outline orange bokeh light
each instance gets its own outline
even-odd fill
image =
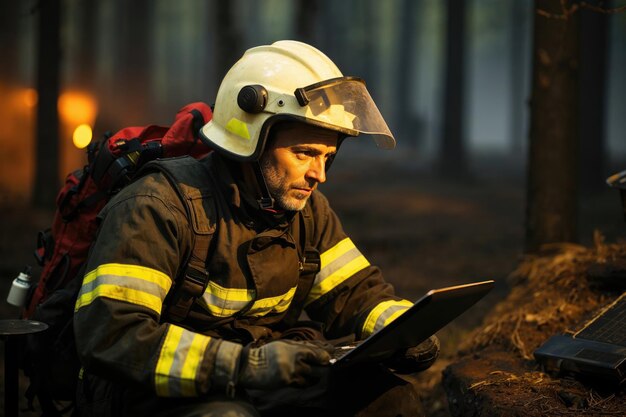
[[[29,108],[34,108],[36,105],[38,101],[38,95],[37,91],[33,88],[26,88],[28,89],[23,89],[21,92],[21,98],[25,106]]]
[[[58,100],[58,109],[62,122],[74,126],[85,124],[94,125],[97,112],[97,103],[93,96],[83,92],[75,91],[68,91],[61,94]]]
[[[91,140],[92,132],[98,109],[97,102],[93,96],[85,92],[72,90],[68,90],[60,95],[58,101],[58,110],[62,127],[62,142],[70,138],[76,148],[81,149],[88,145]]]
[[[82,149],[88,146],[92,139],[93,133],[91,127],[87,124],[81,124],[74,130],[72,140],[73,138],[73,143],[78,149]]]

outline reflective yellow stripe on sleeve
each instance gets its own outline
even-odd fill
[[[167,397],[189,397],[198,395],[197,388],[198,373],[207,347],[211,339],[211,337],[192,332],[178,326],[170,324],[160,351],[155,370],[155,388],[158,396]]]
[[[349,238],[346,238],[320,255],[321,264],[321,268],[315,278],[313,286],[306,300],[306,304],[313,302],[358,272],[370,265],[366,258],[360,252]]]
[[[75,311],[90,304],[98,297],[104,297],[147,307],[159,314],[161,313],[162,303],[172,283],[169,277],[162,272],[144,266],[121,264],[103,264],[85,275],[75,306]]]
[[[369,337],[372,334],[390,323],[414,304],[406,300],[395,301],[397,300],[389,300],[380,303],[371,310],[364,323],[361,336],[363,338]]]

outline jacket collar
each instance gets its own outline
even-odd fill
[[[268,227],[281,229],[287,228],[295,216],[296,212],[291,211],[277,213],[261,210],[249,184],[245,183],[241,170],[241,164],[225,158],[215,152],[208,156],[212,163],[214,175],[220,187],[224,193],[229,204],[239,212],[247,220],[258,224],[263,229]]]

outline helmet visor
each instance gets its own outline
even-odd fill
[[[355,77],[342,77],[328,80],[305,87],[296,89],[295,95],[300,105],[306,107],[305,117],[325,126],[337,129],[351,136],[356,136],[361,133],[371,135],[380,149],[393,149],[395,145],[395,139],[389,129],[368,91],[363,80]]]

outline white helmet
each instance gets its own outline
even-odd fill
[[[331,60],[319,50],[307,44],[295,41],[280,41],[270,45],[260,46],[247,50],[241,59],[233,65],[222,81],[217,95],[213,119],[201,129],[201,137],[209,146],[234,159],[242,161],[257,160],[263,151],[269,130],[274,123],[284,120],[295,120],[337,131],[347,136],[356,136],[362,133],[372,135],[379,148],[390,149],[395,148],[395,140],[367,90],[363,80],[355,77],[345,77]]]

